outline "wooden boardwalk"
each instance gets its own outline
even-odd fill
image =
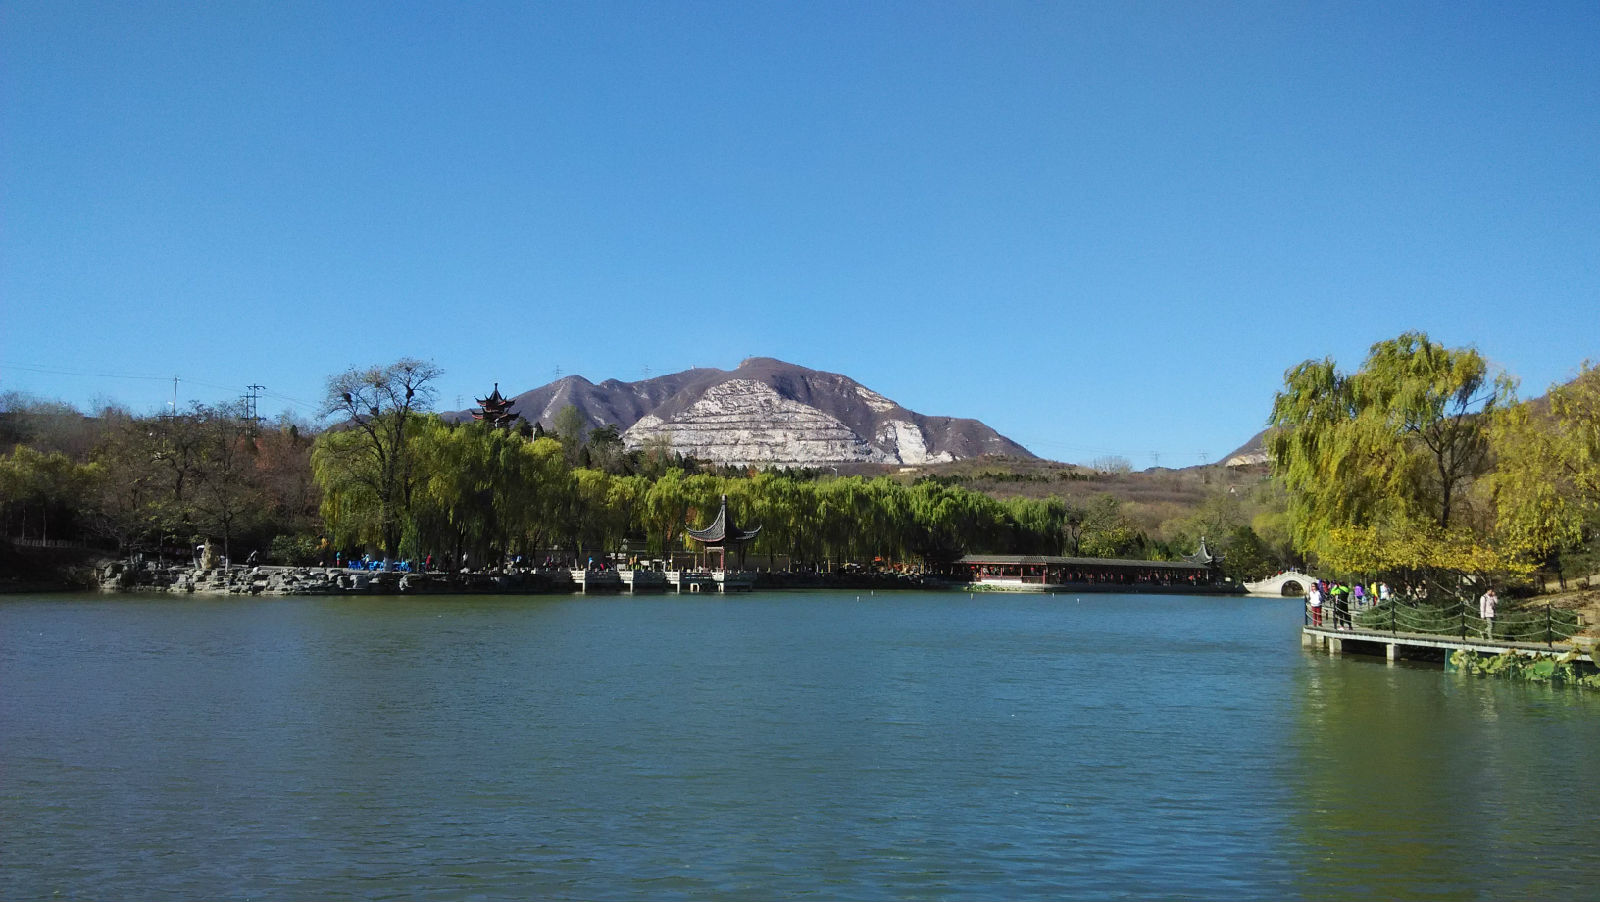
[[[1586,655],[1592,651],[1595,639],[1581,636],[1552,643],[1511,641],[1470,635],[1464,637],[1436,634],[1386,631],[1358,628],[1337,629],[1331,626],[1306,626],[1302,630],[1302,646],[1310,648],[1318,648],[1330,654],[1355,653],[1383,654],[1391,664],[1409,656],[1408,650],[1444,650],[1447,656],[1453,650],[1466,650],[1497,655],[1510,651],[1532,655],[1562,655],[1575,648]]]

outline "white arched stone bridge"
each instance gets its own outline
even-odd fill
[[[1283,597],[1304,595],[1315,578],[1309,575],[1295,571],[1287,571],[1257,582],[1248,582],[1243,584],[1248,594],[1256,596]]]

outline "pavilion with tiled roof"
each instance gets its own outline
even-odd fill
[[[720,569],[726,569],[726,551],[729,545],[742,549],[744,545],[755,538],[760,531],[760,526],[747,530],[738,528],[728,510],[728,500],[726,495],[722,495],[719,513],[710,525],[700,530],[686,526],[686,531],[689,536],[702,544],[706,553],[714,550],[719,553]]]

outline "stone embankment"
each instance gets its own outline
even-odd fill
[[[363,594],[564,594],[608,589],[623,591],[625,582],[615,570],[590,573],[560,569],[548,569],[454,573],[418,573],[387,571],[363,571],[322,567],[240,566],[207,569],[142,562],[119,561],[102,566],[97,573],[100,589],[115,592],[157,592],[211,595],[252,595],[275,596]],[[745,575],[744,589],[912,589],[949,588],[948,584],[931,577],[884,573],[762,571]],[[647,588],[632,584],[633,591],[669,591],[667,578],[663,576]],[[590,582],[600,576],[612,576],[611,581]]]
[[[205,569],[115,562],[100,569],[99,587],[106,591],[133,592],[147,591],[192,594],[227,595],[296,595],[464,593],[513,593],[570,592],[575,588],[568,570],[536,570],[512,572],[416,573],[389,571],[361,571],[331,568],[266,566]]]

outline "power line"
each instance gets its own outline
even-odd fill
[[[46,375],[52,375],[107,379],[165,382],[175,381],[173,398],[168,402],[169,406],[176,407],[178,377],[170,375],[151,375],[145,374],[83,371],[32,364],[8,363],[0,366],[0,373],[10,370]],[[254,385],[252,389],[259,392],[261,397],[270,397],[299,407],[315,409],[320,405],[315,403],[276,392],[265,391],[265,386]],[[183,377],[181,383],[223,391],[233,392],[233,386],[193,378]]]
[[[165,382],[173,377],[166,375],[154,375],[107,373],[94,373],[24,364],[5,364],[0,371],[8,369],[52,375],[60,375],[103,378],[148,380]]]

